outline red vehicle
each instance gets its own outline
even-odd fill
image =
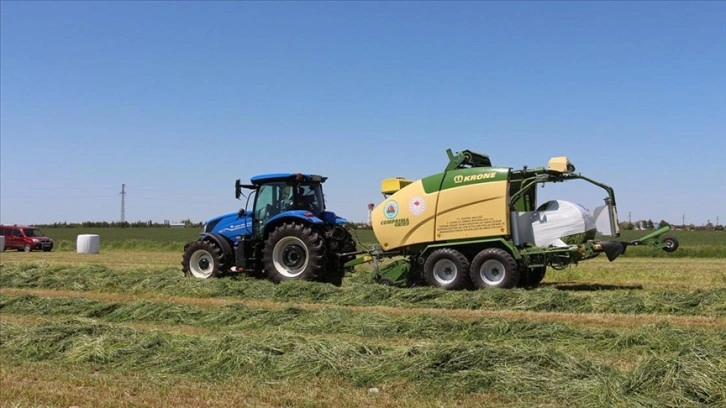
[[[20,251],[30,252],[34,250],[42,250],[46,252],[51,251],[53,247],[53,240],[45,235],[38,229],[32,226],[14,225],[0,225],[0,235],[5,236],[5,249],[16,249]]]

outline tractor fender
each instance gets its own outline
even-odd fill
[[[232,247],[227,239],[223,236],[219,234],[215,233],[208,232],[204,232],[199,240],[206,241],[210,241],[216,244],[223,252],[225,258],[232,259],[234,258],[234,253]]]
[[[312,212],[297,210],[293,210],[278,214],[270,218],[264,226],[264,230],[267,231],[272,227],[279,225],[285,222],[300,222],[317,225],[324,224],[324,221],[311,213]]]
[[[320,224],[325,222],[324,220],[316,216],[312,213],[308,211],[298,210],[292,210],[283,212],[272,217],[268,220],[267,224],[278,223],[278,220],[286,220],[290,219],[297,220],[302,220],[314,224]]]
[[[290,211],[271,217],[265,225],[263,235],[265,237],[278,226],[287,222],[292,222],[316,225],[325,225],[324,221],[308,212],[304,211],[297,210],[293,211]]]
[[[334,212],[328,211],[324,211],[320,216],[324,222],[331,224],[342,225],[346,224],[348,222],[347,219],[337,216]]]

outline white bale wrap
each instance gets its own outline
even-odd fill
[[[614,231],[611,224],[609,207],[606,205],[602,205],[604,206],[597,207],[590,212],[595,220],[595,225],[598,233],[602,235],[611,236],[617,236],[620,232],[619,226],[617,222],[617,215],[615,212],[613,219],[615,220],[614,225]]]
[[[0,252],[4,251],[5,249],[5,236],[0,235]]]
[[[90,254],[98,254],[100,251],[100,236],[92,234],[82,234],[77,236],[77,253]]]
[[[582,206],[568,201],[558,200],[553,200],[542,205],[538,211],[517,213],[516,221],[517,225],[517,238],[515,244],[533,242],[539,247],[556,246],[568,246],[562,239],[566,237],[568,241],[576,241],[581,244],[587,238],[595,237],[595,220],[592,214]]]

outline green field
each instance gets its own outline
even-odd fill
[[[201,232],[201,228],[120,228],[116,227],[100,228],[77,228],[43,228],[43,232],[55,240],[57,249],[63,251],[74,251],[78,234],[96,234],[101,236],[101,249],[136,249],[159,250],[180,250],[186,242],[196,239]],[[659,250],[654,250],[650,247],[629,247],[624,256],[669,257],[726,257],[726,231],[673,231],[666,234],[676,237],[680,242],[680,249],[674,253],[668,254]],[[353,234],[361,244],[361,249],[377,243],[371,229],[356,229]],[[630,241],[646,235],[649,231],[624,231],[619,240]]]
[[[428,287],[398,288],[373,284],[371,265],[361,265],[338,286],[306,282],[273,283],[241,276],[202,280],[183,277],[180,266],[182,243],[196,237],[199,229],[45,230],[68,247],[51,253],[10,251],[0,254],[0,407],[120,407],[165,406],[204,407],[474,407],[489,406],[522,407],[598,406],[617,407],[726,407],[726,256],[697,257],[645,256],[630,253],[612,263],[600,257],[560,271],[549,271],[540,288],[449,292]],[[675,232],[684,250],[701,251],[713,245],[718,255],[726,251],[722,233]],[[79,254],[72,250],[76,234],[97,232],[105,243],[100,254]],[[371,245],[370,231],[360,231],[360,242]]]
[[[53,238],[57,249],[62,251],[66,250],[73,251],[76,247],[77,236],[83,234],[95,234],[100,236],[102,249],[114,248],[119,249],[146,249],[169,250],[181,248],[185,243],[198,238],[202,230],[201,228],[166,228],[162,227],[122,228],[118,227],[74,228],[52,228],[46,227],[41,230],[48,236]]]

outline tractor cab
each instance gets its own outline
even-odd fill
[[[243,188],[252,189],[256,192],[252,211],[243,213],[253,219],[253,235],[259,235],[271,219],[287,215],[310,217],[321,217],[325,210],[325,206],[322,185],[326,178],[318,175],[305,175],[298,173],[279,173],[256,176],[251,179],[251,185],[243,185],[236,181],[236,198],[240,197]]]

